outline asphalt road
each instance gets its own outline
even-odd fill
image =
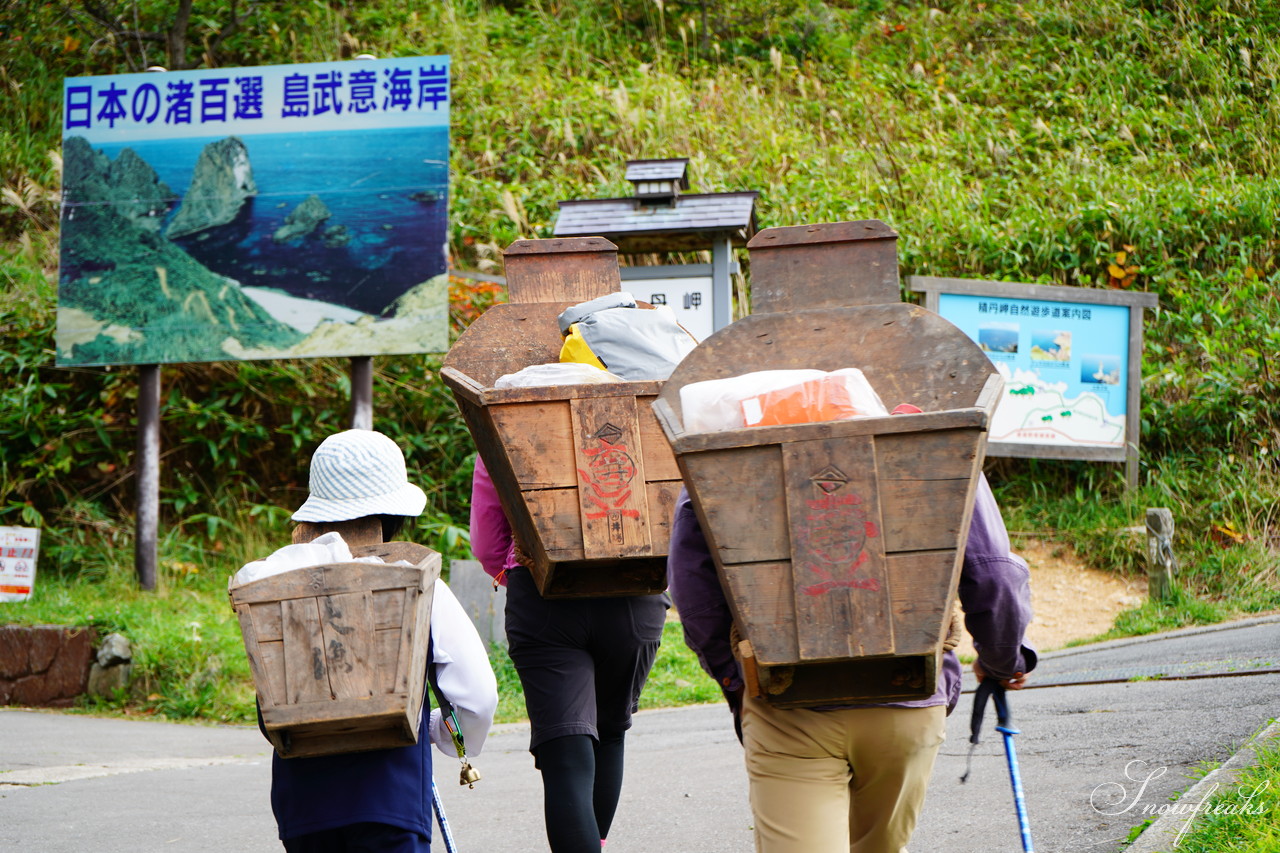
[[[1230,626],[1124,641],[1047,655],[1036,673],[1036,682],[1091,681],[1100,683],[1046,686],[1010,695],[1028,812],[1038,851],[1118,851],[1130,830],[1150,815],[1144,813],[1190,785],[1200,765],[1224,760],[1280,713],[1280,673],[1244,674],[1280,667],[1280,618],[1271,617]],[[0,710],[0,849],[49,853],[168,851],[279,851],[268,803],[270,752],[255,728],[181,725],[9,709]],[[722,706],[641,712],[628,742],[627,779],[609,847],[610,853],[678,851],[693,853],[747,853],[753,849],[740,750]],[[950,722],[912,850],[971,853],[1021,849],[1003,750],[990,715],[966,785],[958,781],[966,766],[971,696],[966,695]],[[499,726],[475,763],[484,777],[473,791],[457,786],[457,763],[437,755],[436,774],[459,851],[545,851],[539,779],[528,754],[524,725]],[[1196,678],[1149,681],[1158,672]]]

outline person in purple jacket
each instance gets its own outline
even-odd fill
[[[903,853],[917,822],[938,749],[944,740],[945,718],[959,701],[962,669],[953,652],[946,650],[936,693],[928,699],[824,709],[779,709],[744,693],[744,684],[731,647],[732,616],[688,493],[682,492],[676,504],[668,562],[669,591],[682,620],[686,642],[721,688],[731,708],[744,746],[758,853]],[[980,477],[959,584],[959,597],[978,657],[972,668],[979,679],[997,678],[1009,689],[1020,689],[1036,663],[1036,652],[1024,644],[1024,633],[1031,616],[1028,566],[1010,551],[1008,535],[988,483]]]

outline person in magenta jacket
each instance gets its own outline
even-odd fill
[[[668,605],[665,595],[543,600],[530,571],[517,561],[512,530],[484,463],[477,457],[474,476],[470,526],[472,551],[487,573],[507,589],[505,620],[509,651],[523,687],[531,729],[530,750],[543,777],[545,825],[552,853],[596,853],[604,846],[619,800],[623,776],[624,738],[657,652]]]
[[[689,495],[683,491],[677,501],[668,560],[668,588],[681,619],[686,641],[727,698],[744,745],[758,852],[763,853],[881,853],[904,850],[917,821],[938,748],[942,744],[945,718],[959,700],[962,670],[954,652],[946,650],[936,692],[925,699],[869,705],[814,709],[778,709],[744,694],[744,684],[731,647],[732,615]],[[1008,689],[1021,689],[1038,656],[1023,640],[1031,616],[1028,568],[1013,552],[996,501],[985,478],[980,478],[959,583],[959,598],[978,656],[973,669],[978,678],[998,678]]]

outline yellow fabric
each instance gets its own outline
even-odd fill
[[[841,710],[777,709],[758,699],[744,698],[743,735],[758,853],[904,853],[920,814],[936,754],[945,736],[945,706],[920,708],[868,707]]]
[[[605,366],[596,356],[581,334],[578,324],[574,323],[569,328],[569,333],[566,337],[560,353],[559,362],[573,362],[587,364],[605,370]]]

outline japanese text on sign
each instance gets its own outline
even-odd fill
[[[1092,310],[1087,307],[1077,307],[1041,305],[998,301],[993,302],[981,301],[977,303],[977,312],[981,314],[1002,315],[1052,319],[1069,319],[1087,321],[1092,320]]]
[[[405,67],[395,66],[346,71],[329,68],[269,77],[254,73],[232,73],[194,78],[186,75],[167,82],[163,78],[138,80],[138,75],[112,79],[104,86],[71,83],[66,86],[64,129],[117,128],[117,125],[160,126],[201,125],[213,130],[232,121],[261,121],[303,119],[332,115],[447,110],[449,93],[447,65],[424,65]]]

